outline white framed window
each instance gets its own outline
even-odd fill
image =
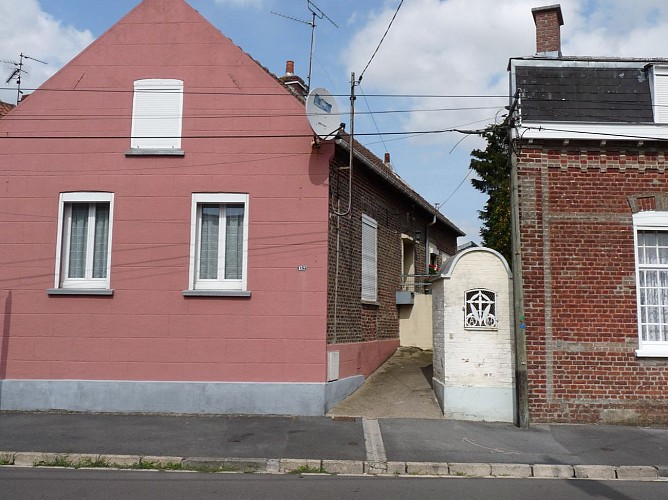
[[[249,198],[248,194],[232,193],[193,193],[192,201],[190,268],[190,290],[214,290],[245,291],[247,287],[248,234],[248,208]]]
[[[180,150],[181,146],[183,98],[183,81],[172,79],[146,79],[134,81],[134,90],[131,141],[131,149],[150,150]]]
[[[59,205],[55,284],[55,289],[110,289],[111,241],[113,218],[113,193],[103,192],[72,192],[60,194]]]
[[[377,299],[377,233],[378,223],[372,218],[364,214],[362,216],[362,242],[361,285],[361,299],[365,301],[371,301],[375,302]]]
[[[639,348],[636,352],[637,356],[658,357],[668,357],[668,212],[659,212],[650,211],[633,214],[636,269],[636,286],[639,344]]]

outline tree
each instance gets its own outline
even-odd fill
[[[510,175],[510,169],[508,159],[508,149],[505,126],[495,126],[488,129],[483,135],[487,142],[486,150],[472,150],[470,167],[479,177],[471,180],[473,187],[489,196],[483,210],[479,210],[479,217],[483,224],[480,233],[484,245],[497,251],[505,257],[510,266],[512,262],[511,237]]]

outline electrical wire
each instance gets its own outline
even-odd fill
[[[376,55],[385,39],[403,3],[403,0],[401,0],[388,26],[379,43],[368,62],[363,70],[360,74],[359,79],[360,83],[366,71]]]

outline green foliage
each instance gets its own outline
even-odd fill
[[[471,156],[470,168],[479,176],[471,181],[474,188],[489,196],[483,210],[479,210],[479,217],[483,224],[480,233],[483,245],[499,252],[505,257],[509,264],[512,264],[511,235],[510,175],[510,170],[508,158],[508,148],[506,142],[506,127],[496,126],[489,129],[484,135],[488,145],[485,150],[473,150]]]

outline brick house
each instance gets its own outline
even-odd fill
[[[532,9],[536,27],[537,55],[510,59],[511,96],[519,95],[513,144],[518,182],[519,252],[524,299],[519,318],[525,322],[528,383],[528,410],[532,422],[668,423],[668,269],[668,179],[666,175],[668,153],[668,59],[641,59],[566,57],[561,55],[560,30],[563,20],[560,5]]]
[[[354,141],[352,176],[348,161],[350,140],[345,136],[316,145],[305,114],[303,93],[293,78],[277,78],[247,55],[182,0],[145,0],[57,73],[0,122],[0,172],[4,180],[0,200],[0,410],[48,410],[213,413],[265,413],[319,415],[358,387],[399,345],[399,309],[396,298],[404,274],[414,274],[453,253],[461,231],[406,185],[386,164]],[[352,209],[343,214],[348,199]]]

